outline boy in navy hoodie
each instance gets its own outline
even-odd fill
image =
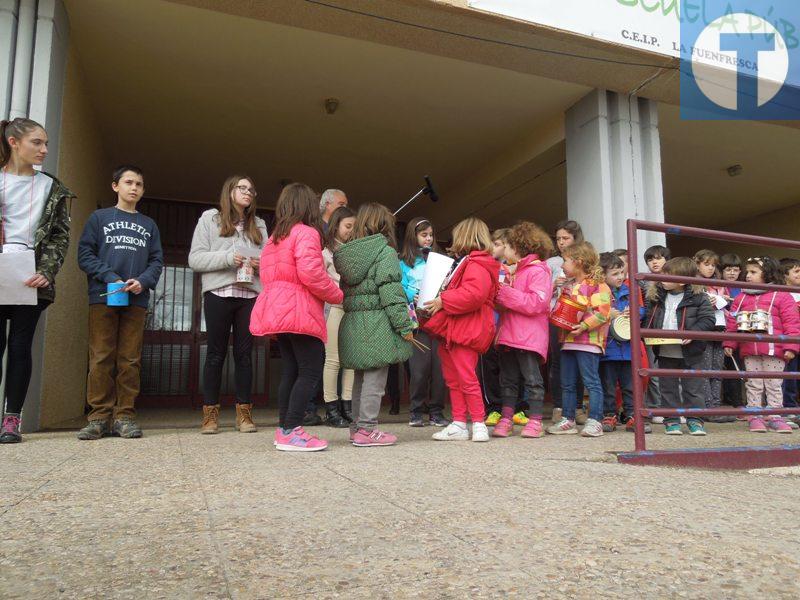
[[[135,420],[134,402],[139,393],[142,343],[150,291],[154,289],[161,275],[163,260],[159,231],[154,221],[135,209],[144,192],[143,170],[131,165],[123,165],[114,170],[112,188],[117,194],[117,206],[97,210],[89,217],[79,242],[78,257],[79,267],[87,274],[89,297],[89,370],[87,383],[88,423],[78,434],[78,440],[95,440],[110,434],[126,438],[139,438],[143,434]],[[129,299],[128,306],[107,306],[107,287],[108,283],[123,283]]]
[[[631,342],[619,340],[611,334],[608,339],[605,352],[600,361],[600,374],[604,392],[604,417],[602,423],[604,432],[614,431],[617,427],[616,392],[618,385],[622,394],[623,408],[626,418],[626,431],[634,431],[631,350]],[[625,282],[627,269],[623,260],[614,251],[600,254],[600,264],[605,274],[605,280],[612,293],[612,304],[611,319],[626,315],[630,316],[630,290]],[[651,428],[649,423],[645,423],[645,432],[650,434]],[[644,311],[643,306],[639,311],[643,315]]]

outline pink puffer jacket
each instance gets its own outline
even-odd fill
[[[727,332],[737,332],[736,315],[740,312],[751,312],[759,309],[769,311],[772,316],[772,329],[771,334],[776,335],[796,336],[800,335],[800,313],[792,295],[787,292],[778,292],[748,293],[744,292],[735,298],[727,317]],[[749,356],[772,356],[783,358],[784,351],[790,351],[796,354],[800,351],[800,345],[793,343],[755,342],[746,342],[724,341],[723,347],[736,349],[742,357]]]
[[[536,255],[528,255],[520,261],[509,285],[501,285],[496,300],[496,304],[500,310],[499,332],[496,344],[535,352],[544,362],[548,354],[549,332],[548,318],[553,287],[551,270],[545,262],[540,261]]]
[[[260,278],[263,286],[251,314],[250,330],[253,335],[261,336],[283,333],[308,334],[327,343],[327,330],[324,315],[324,303],[341,304],[343,300],[343,293],[326,272],[323,261],[320,235],[316,229],[303,224],[295,224],[288,236],[276,244],[270,237],[262,252],[260,263]]]

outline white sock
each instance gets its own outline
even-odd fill
[[[454,421],[451,423],[461,428],[466,430],[467,429],[467,425],[466,422],[462,422]]]

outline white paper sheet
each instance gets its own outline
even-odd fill
[[[454,261],[453,259],[441,254],[434,252],[429,252],[427,260],[425,270],[420,287],[417,305],[418,308],[422,308],[424,304],[432,300],[438,295],[442,285]]]
[[[32,249],[20,252],[6,252],[0,253],[0,304],[7,305],[36,305],[38,301],[37,289],[26,286],[24,282],[36,275],[35,254]]]

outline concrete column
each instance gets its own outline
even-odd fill
[[[0,0],[0,119],[8,119],[10,110],[13,73],[15,56],[19,0]]]
[[[646,99],[618,94],[604,90],[594,90],[566,112],[566,135],[568,216],[581,224],[586,238],[593,243],[599,252],[626,247],[626,219],[631,218],[662,222],[664,218],[657,103]],[[655,244],[664,244],[665,235],[647,232],[639,236],[640,249]]]
[[[3,116],[32,118],[45,126],[48,134],[50,151],[43,168],[50,173],[57,173],[62,103],[69,36],[69,22],[62,0],[0,0],[0,56],[9,56],[8,65],[4,59],[0,66],[0,87],[0,99],[3,103]],[[22,428],[25,433],[39,429],[41,400],[44,336],[47,314],[46,310],[39,322],[33,343],[33,372],[22,416]],[[5,396],[0,388],[0,398]],[[1,77],[5,72],[9,77]]]

